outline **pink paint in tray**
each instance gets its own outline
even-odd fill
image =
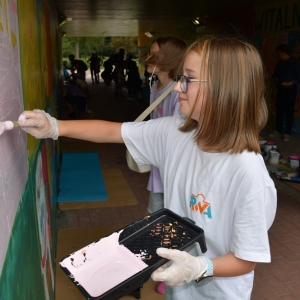
[[[70,276],[76,284],[82,286],[92,297],[96,297],[106,292],[119,284],[148,266],[141,259],[136,256],[128,249],[118,242],[120,233],[113,233],[113,234],[89,245],[77,251],[66,258],[60,263],[61,266],[68,269],[71,274]]]
[[[183,250],[195,243],[198,243],[203,253],[207,251],[203,229],[194,224],[191,220],[182,217],[167,209],[162,209],[131,224],[116,232],[71,254],[60,262],[60,266],[65,273],[87,299],[92,300],[116,300],[126,295],[139,290],[142,285],[149,280],[153,271],[162,265],[168,261],[156,254],[156,248],[161,247]]]

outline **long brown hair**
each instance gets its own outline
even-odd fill
[[[187,117],[185,124],[179,129],[185,133],[196,129],[195,140],[203,149],[213,149],[219,152],[242,153],[245,150],[252,151],[256,153],[260,153],[259,140],[259,132],[266,125],[268,114],[264,96],[265,89],[264,80],[264,71],[261,58],[256,48],[247,42],[237,38],[215,37],[210,37],[197,41],[190,46],[186,53],[193,51],[201,56],[200,74],[204,74],[206,81],[204,84],[199,82],[198,93],[198,102],[199,100],[199,95],[205,95],[202,101],[202,105],[198,122],[190,118],[192,114]]]
[[[175,80],[177,74],[178,66],[186,50],[186,43],[179,38],[166,36],[167,37],[160,37],[153,41],[152,44],[156,42],[158,44],[159,50],[156,54],[151,55],[146,58],[146,63],[155,65],[159,66],[160,70],[169,72],[168,74],[171,79]]]

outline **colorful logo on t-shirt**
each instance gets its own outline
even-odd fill
[[[200,194],[196,195],[192,194],[190,202],[190,206],[193,211],[199,211],[200,214],[207,215],[208,218],[212,218],[211,207],[210,203],[206,201],[205,196],[202,194]]]

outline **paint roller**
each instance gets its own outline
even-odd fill
[[[0,135],[1,135],[5,132],[3,131],[7,131],[11,130],[16,127],[19,126],[18,121],[3,121],[5,122],[0,122]],[[19,118],[19,121],[24,121],[22,120],[27,118],[23,115],[22,114]]]

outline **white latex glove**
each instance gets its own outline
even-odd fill
[[[154,281],[162,281],[170,287],[181,286],[199,278],[207,269],[207,264],[203,256],[196,257],[191,255],[184,251],[162,248],[158,248],[156,252],[160,256],[169,260],[168,262],[153,272],[151,276]]]
[[[58,137],[58,123],[56,119],[44,111],[39,109],[35,109],[32,111],[25,111],[19,116],[18,123],[21,128],[26,132],[30,134],[38,139],[47,138],[51,138],[57,141]]]

